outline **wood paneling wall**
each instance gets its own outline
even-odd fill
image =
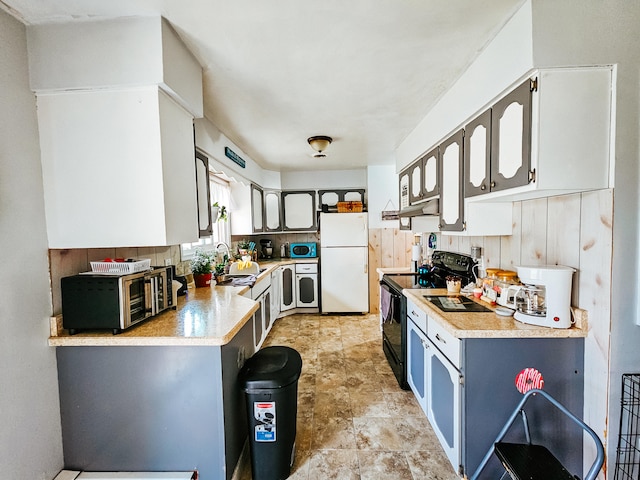
[[[379,313],[379,278],[376,268],[389,268],[393,267],[402,268],[410,267],[411,255],[411,246],[414,240],[414,234],[410,231],[402,231],[396,228],[380,228],[369,230],[369,299],[370,313]]]

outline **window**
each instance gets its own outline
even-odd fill
[[[182,244],[181,249],[182,260],[188,260],[192,258],[196,249],[213,251],[218,243],[223,242],[230,246],[230,226],[229,221],[220,220],[213,223],[213,233],[211,236],[200,238],[198,242]],[[221,206],[227,207],[227,215],[229,215],[229,207],[231,204],[231,192],[229,182],[224,178],[224,175],[220,175],[210,172],[210,205],[216,202]]]

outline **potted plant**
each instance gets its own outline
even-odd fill
[[[197,287],[205,287],[210,286],[212,276],[214,259],[213,258],[213,253],[207,252],[200,250],[196,250],[190,264],[196,286]]]
[[[249,254],[249,250],[250,244],[246,239],[244,239],[238,242],[238,251],[240,256],[248,255]]]
[[[216,282],[217,283],[222,283],[224,278],[226,263],[219,263],[215,265],[214,274]]]
[[[228,217],[226,206],[222,205],[220,207],[219,202],[215,202],[212,206],[212,216],[213,222],[217,222],[218,220],[227,221]]]

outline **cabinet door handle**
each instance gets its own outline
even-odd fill
[[[443,338],[438,335],[440,334],[436,334],[435,337],[437,340],[441,342],[446,344],[447,342]]]
[[[485,189],[486,191],[486,185],[483,183],[480,188],[480,189],[484,191]]]
[[[496,186],[496,182],[494,181],[493,181],[490,183],[490,187],[493,188],[497,187]]]

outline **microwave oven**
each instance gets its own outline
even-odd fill
[[[305,243],[292,243],[290,247],[290,258],[313,258],[317,257],[317,250],[316,243],[312,242]]]
[[[175,308],[176,301],[173,297],[172,283],[173,279],[173,267],[166,267],[155,267],[150,270],[137,273],[120,275],[114,274],[102,274],[89,272],[62,278],[61,283],[63,326],[72,335],[82,330],[93,329],[111,329],[114,335],[170,308]]]

